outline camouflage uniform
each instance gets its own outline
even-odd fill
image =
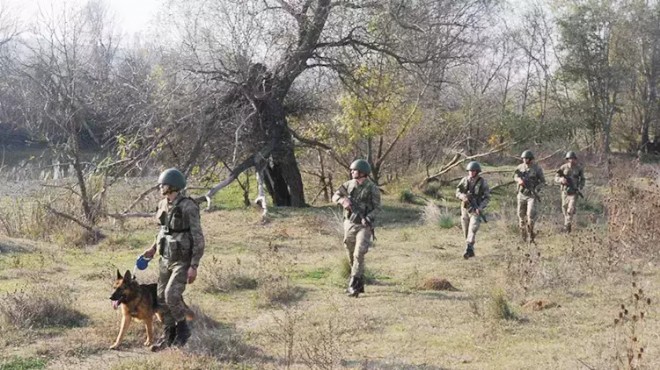
[[[561,185],[562,210],[564,217],[564,226],[567,231],[571,230],[574,215],[576,212],[576,199],[578,195],[577,192],[582,190],[585,184],[585,180],[583,168],[578,164],[572,165],[569,163],[565,163],[560,168],[558,172],[561,171],[566,176],[572,179],[572,183],[577,188],[570,189],[565,185]],[[561,184],[562,178],[558,173],[554,179],[556,183]]]
[[[166,199],[161,200],[158,206],[157,217],[161,225],[161,230],[157,238],[157,243],[160,255],[158,284],[157,289],[158,299],[161,309],[164,326],[172,326],[179,322],[185,321],[185,308],[182,295],[187,285],[187,272],[190,266],[198,266],[204,252],[205,241],[201,226],[199,207],[195,201],[179,193],[171,203]]]
[[[537,215],[537,203],[541,200],[538,196],[538,191],[546,182],[543,171],[539,165],[535,163],[530,164],[522,163],[516,169],[514,173],[514,179],[517,183],[519,179],[526,177],[527,182],[524,187],[518,184],[517,203],[517,211],[519,222],[519,227],[523,238],[526,242],[528,235],[531,241],[534,239],[534,228]]]
[[[474,194],[477,206],[482,211],[486,208],[490,200],[490,189],[486,180],[478,174],[475,178],[471,178],[468,176],[464,177],[459,183],[456,190],[456,198],[461,199],[461,194]],[[461,223],[463,232],[466,239],[467,249],[473,251],[474,246],[476,239],[476,234],[480,226],[481,221],[481,217],[472,210],[470,210],[470,204],[463,202],[461,204]]]
[[[374,182],[367,178],[361,185],[354,179],[348,181],[341,185],[332,198],[333,202],[341,204],[345,198],[350,197],[352,212],[348,210],[344,209],[344,237],[343,241],[351,268],[351,278],[357,278],[362,281],[365,268],[364,257],[372,243],[373,230],[369,227],[362,224],[360,217],[365,217],[373,224],[375,218],[381,210],[381,200],[379,188]]]

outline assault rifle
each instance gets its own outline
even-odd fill
[[[523,182],[522,187],[529,190],[534,198],[540,202],[541,201],[540,197],[536,191],[536,186],[532,186],[529,176],[529,172],[527,171],[523,172],[517,169],[516,168],[515,173],[518,177],[522,179]]]
[[[469,204],[468,212],[473,212],[479,209],[475,195],[471,192],[467,192],[468,205]],[[485,223],[487,223],[488,222],[484,214],[480,212],[479,214],[479,218]]]
[[[574,183],[572,177],[568,176],[564,173],[562,169],[558,169],[556,173],[557,173],[557,175],[566,180],[566,184],[565,185],[567,189],[567,193],[570,195],[577,194],[579,197],[584,198],[584,196],[580,190]]]
[[[349,217],[350,221],[356,224],[360,224],[364,220],[368,227],[371,229],[372,233],[373,240],[376,240],[375,229],[373,223],[370,219],[366,217],[354,207],[358,203],[350,196],[348,196],[348,199],[351,204],[351,213]]]

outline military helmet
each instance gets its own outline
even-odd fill
[[[474,161],[470,161],[466,167],[467,172],[468,171],[476,171],[481,172],[481,167],[479,163],[480,162]]]
[[[521,154],[521,158],[526,159],[534,159],[534,155],[532,151],[528,150],[526,150]]]
[[[171,168],[166,170],[161,173],[158,180],[158,184],[168,185],[172,188],[178,190],[183,190],[186,186],[186,178],[177,168]]]
[[[565,159],[577,159],[577,156],[575,152],[573,151],[568,151],[565,156]]]
[[[358,159],[354,161],[353,161],[349,168],[352,170],[356,170],[366,175],[369,175],[371,171],[371,167],[367,161],[363,159]]]

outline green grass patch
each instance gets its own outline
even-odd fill
[[[5,370],[22,370],[43,369],[46,367],[47,361],[43,359],[31,357],[31,358],[14,357],[1,363],[0,364],[0,369]]]
[[[300,274],[299,277],[306,280],[312,280],[316,281],[324,279],[328,277],[331,273],[331,269],[329,268],[319,268],[307,271],[306,271]]]
[[[456,222],[455,218],[451,215],[443,214],[445,215],[441,215],[438,221],[438,225],[443,229],[449,229],[453,228],[456,224]]]
[[[240,186],[236,180],[213,196],[213,206],[217,209],[242,209],[246,207],[244,200],[244,191]],[[253,177],[251,175],[250,180],[248,198],[251,201],[255,199],[257,195],[257,187]],[[267,198],[268,203],[272,201],[269,196]],[[241,176],[241,181],[245,181],[244,176]]]

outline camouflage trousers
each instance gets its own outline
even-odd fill
[[[518,192],[517,199],[517,211],[519,222],[519,227],[522,228],[528,227],[533,228],[537,217],[537,204],[538,200],[533,196],[528,196]]]
[[[463,232],[465,237],[468,244],[475,244],[476,234],[480,226],[481,220],[479,216],[474,213],[469,213],[467,208],[461,207],[461,223]]]
[[[160,258],[159,263],[159,272],[157,288],[157,292],[158,302],[161,307],[161,312],[164,326],[171,326],[180,321],[185,320],[185,306],[183,300],[183,293],[185,290],[187,282],[187,272],[189,267],[189,263],[180,261],[172,262],[164,258]]]
[[[362,277],[365,270],[365,255],[371,245],[372,231],[370,228],[360,224],[355,224],[348,220],[344,220],[344,238],[343,243],[346,250],[350,266],[351,266],[351,276]]]
[[[564,226],[572,225],[573,219],[576,212],[576,204],[577,196],[576,194],[572,195],[568,195],[564,190],[561,194],[562,200],[562,210],[564,217]]]

